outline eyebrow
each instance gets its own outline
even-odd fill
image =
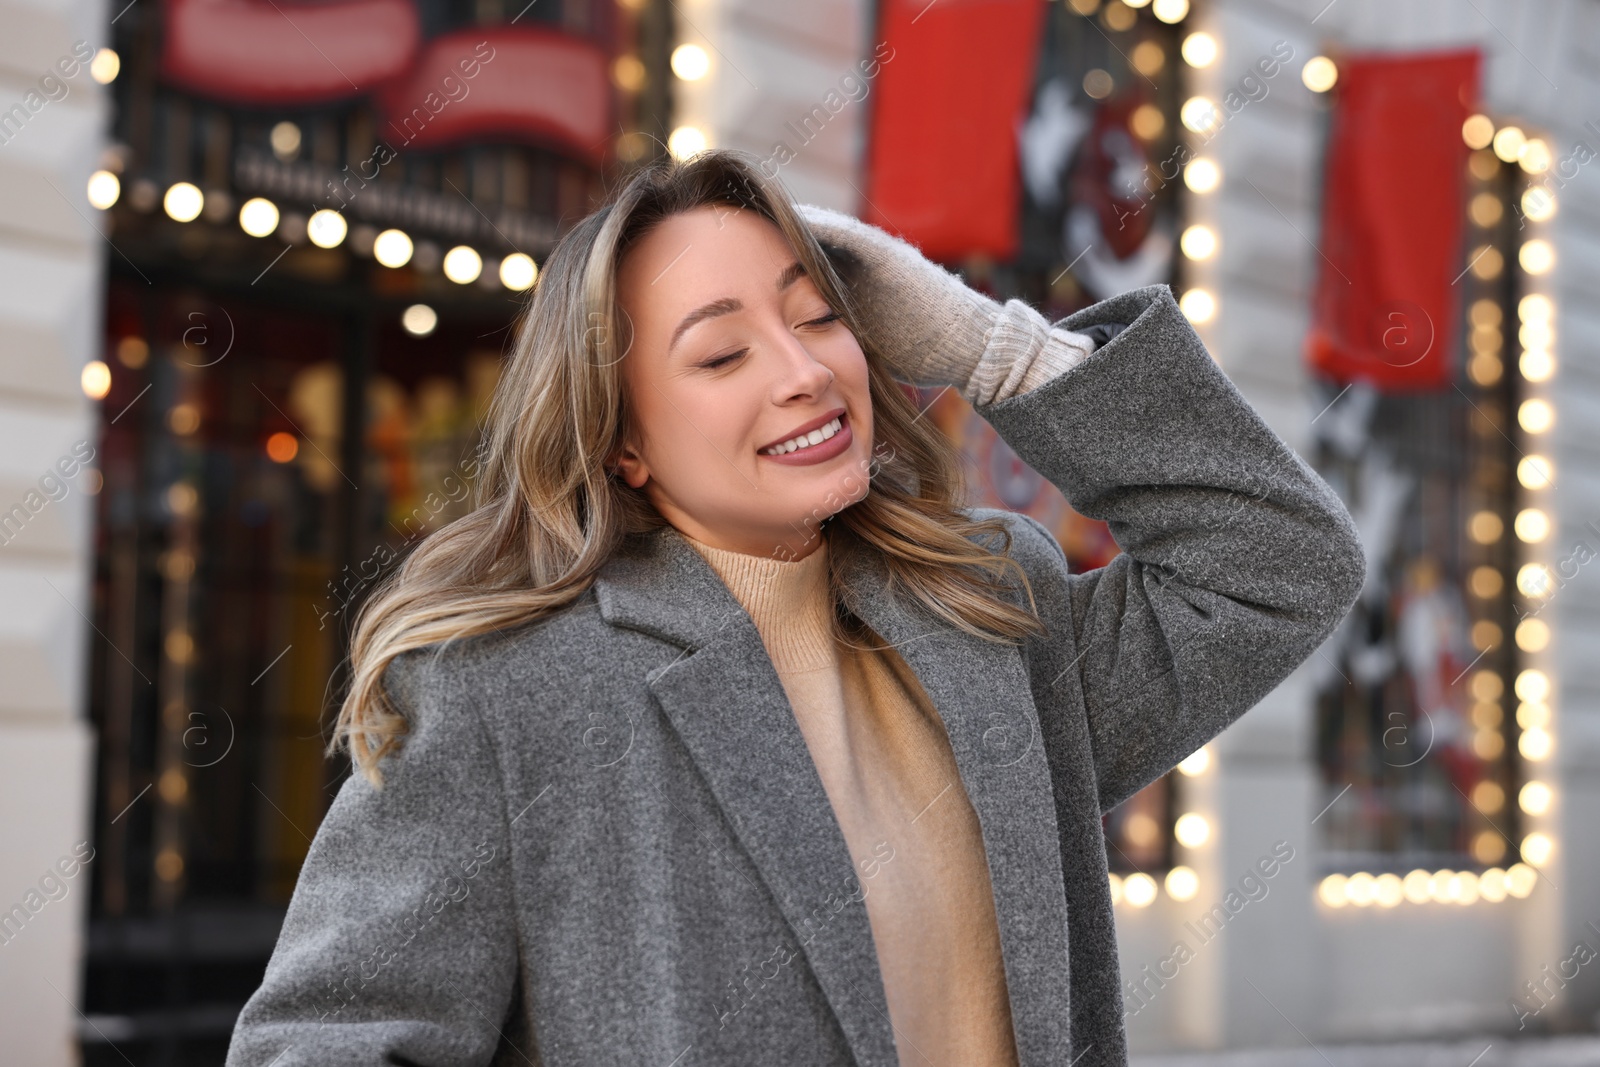
[[[744,309],[742,302],[736,298],[724,297],[691,311],[675,328],[668,346],[668,354],[676,346],[682,335],[699,322]],[[804,265],[797,261],[789,264],[778,276],[775,289],[781,293],[808,273]]]

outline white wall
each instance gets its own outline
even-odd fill
[[[50,1067],[74,1063],[80,956],[91,872],[84,868],[67,882],[67,896],[45,904],[38,880],[90,835],[92,740],[85,718],[90,604],[90,475],[72,479],[67,497],[41,504],[37,482],[81,440],[97,448],[94,412],[78,385],[81,368],[99,355],[107,242],[92,228],[84,187],[102,152],[107,93],[83,70],[68,82],[67,96],[46,102],[0,150],[0,511],[31,503],[37,508],[16,538],[0,548],[0,779],[0,912],[37,906],[15,937],[0,946],[0,1025],[11,1060]],[[26,102],[27,94],[79,40],[97,48],[105,41],[108,16],[101,4],[68,0],[0,0],[0,112]]]
[[[697,126],[708,134],[710,146],[744,149],[772,162],[780,179],[798,201],[851,212],[857,210],[863,125],[874,88],[871,80],[861,78],[859,64],[873,53],[865,3],[854,0],[826,0],[804,4],[778,4],[763,0],[698,0],[674,5],[679,43],[697,43],[707,50],[712,63],[709,75],[696,83],[677,82],[675,123]],[[794,155],[773,154],[779,141]],[[864,89],[840,81],[850,75]]]

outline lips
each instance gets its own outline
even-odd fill
[[[791,440],[821,429],[836,419],[842,419],[845,414],[845,408],[839,407],[796,427],[780,437],[758,447],[758,452],[764,452]]]

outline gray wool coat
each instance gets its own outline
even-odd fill
[[[236,1022],[227,1067],[374,1065],[851,1065],[894,1067],[899,1061],[863,897],[894,842],[856,869],[782,687],[751,619],[700,556],[669,526],[615,556],[580,600],[538,623],[399,657],[385,680],[413,726],[378,791],[357,775],[344,782],[309,851],[263,982]],[[1130,324],[1080,364],[1038,388],[979,409],[982,417],[1082,513],[1107,520],[1122,551],[1107,567],[1074,575],[1046,528],[1020,513],[975,509],[1005,519],[1049,634],[1013,645],[974,639],[888,591],[876,556],[852,564],[849,607],[904,656],[941,714],[987,850],[1020,1064],[1125,1065],[1127,1052],[1102,814],[1157,778],[1241,716],[1318,646],[1355,601],[1365,570],[1354,526],[1335,494],[1263,422],[1214,363],[1164,285],[1131,291],[1075,313],[1057,325]]]

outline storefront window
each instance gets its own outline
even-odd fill
[[[118,191],[102,217],[111,247],[102,358],[112,379],[100,426],[103,486],[98,498],[90,710],[97,731],[94,870],[84,1007],[117,1037],[84,1030],[85,1062],[123,1062],[122,1050],[163,1062],[220,1062],[237,1009],[257,986],[309,844],[350,764],[323,756],[329,726],[342,698],[350,628],[362,602],[420,539],[471,508],[481,427],[516,315],[562,224],[581,217],[619,171],[645,161],[665,137],[671,9],[666,3],[440,4],[385,0],[371,14],[419,30],[414,56],[403,32],[357,39],[330,29],[304,65],[288,59],[306,40],[290,35],[220,64],[205,34],[295,34],[270,4],[239,3],[178,34],[193,9],[132,7],[114,20],[112,45],[122,58],[106,167]],[[564,57],[572,86],[539,84],[538,49]],[[328,15],[336,4],[304,8],[296,25]]]
[[[1525,378],[1518,363],[1519,304],[1530,290],[1519,199],[1527,186],[1526,170],[1483,146],[1470,155],[1463,263],[1458,281],[1461,344],[1451,357],[1450,387],[1434,391],[1385,394],[1364,385],[1324,386],[1315,424],[1318,467],[1351,506],[1369,553],[1369,584],[1356,608],[1308,667],[1317,675],[1316,750],[1323,786],[1317,825],[1329,871],[1407,874],[1415,870],[1503,870],[1518,862],[1522,831],[1518,795],[1527,777],[1519,752],[1518,682],[1531,636],[1518,622],[1536,601],[1519,575],[1533,523],[1518,467],[1541,450],[1523,410]]]

